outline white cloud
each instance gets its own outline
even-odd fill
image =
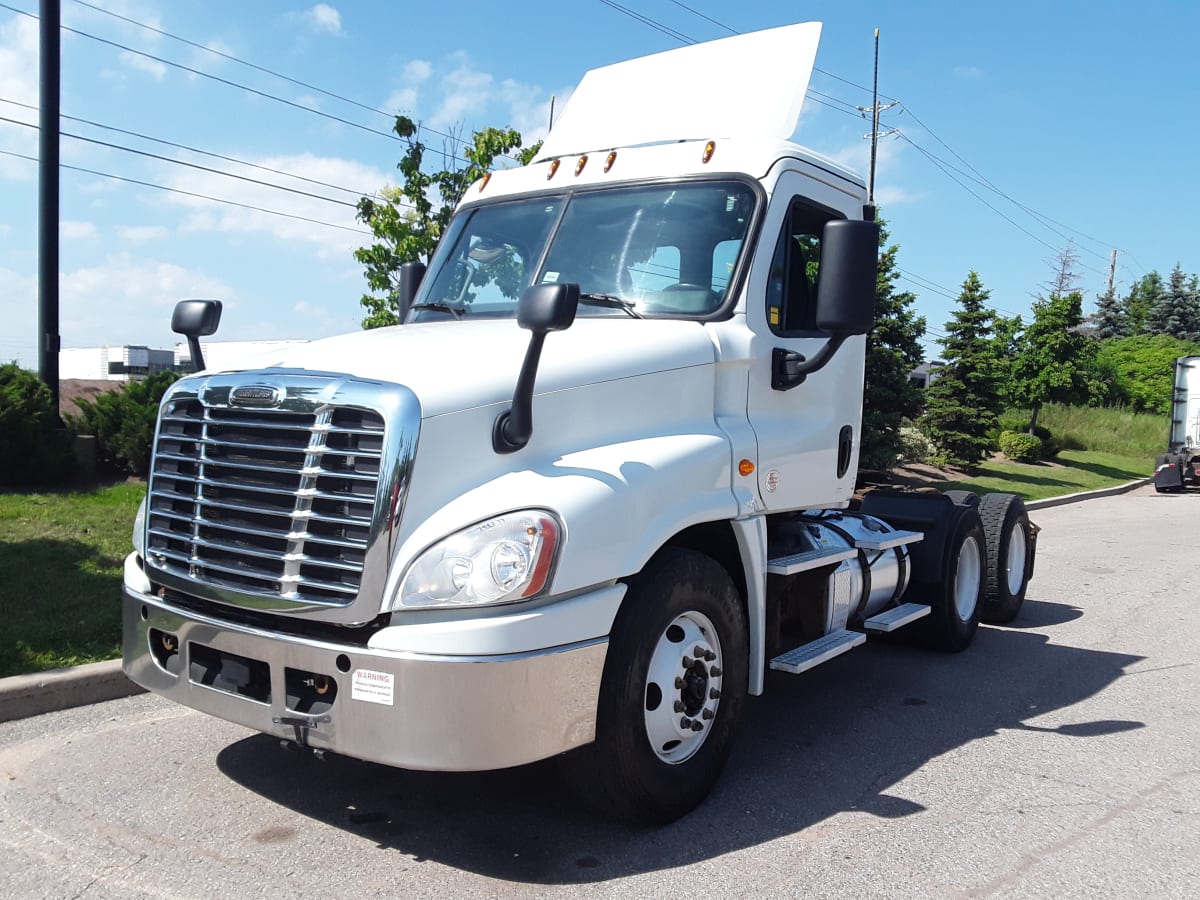
[[[149,74],[156,80],[161,80],[166,76],[167,67],[164,63],[129,51],[122,51],[119,56],[120,60],[128,67]]]
[[[65,240],[83,239],[87,239],[96,237],[97,231],[96,227],[93,223],[84,221],[62,220],[60,223],[60,237]]]
[[[956,77],[963,78],[977,78],[983,76],[983,70],[975,66],[958,66],[953,68],[952,72]]]
[[[318,3],[302,14],[301,18],[313,32],[335,35],[342,35],[341,16],[337,9],[325,3]]]
[[[405,65],[402,71],[402,82],[409,84],[420,84],[431,77],[433,73],[433,67],[431,63],[425,60],[416,59],[409,62]]]
[[[234,188],[228,179],[214,173],[191,170],[162,170],[157,180],[171,187],[209,196],[230,199],[242,204],[285,213],[297,219],[180,195],[170,195],[166,202],[190,211],[183,224],[184,230],[197,232],[264,233],[293,244],[299,242],[312,246],[320,258],[342,257],[366,242],[370,233],[354,219],[357,195],[374,193],[389,180],[387,173],[354,161],[303,154],[296,156],[276,156],[250,159],[254,163],[349,189],[348,193],[272,176],[272,182],[340,201],[332,203],[316,198],[277,190],[265,185],[241,183]]]
[[[39,98],[38,85],[38,22],[26,17],[14,17],[0,25],[0,97],[20,103],[36,106]],[[15,126],[0,127],[0,149],[29,156],[36,156],[38,138],[36,129]],[[37,167],[29,161],[7,156],[0,156],[0,178],[30,182],[36,175]],[[37,124],[37,112],[6,103],[0,105],[3,115],[20,121]]]
[[[169,236],[170,232],[165,226],[126,226],[117,228],[117,233],[121,240],[131,243],[142,243],[153,240],[161,239]]]

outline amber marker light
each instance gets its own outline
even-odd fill
[[[707,164],[711,159],[715,151],[715,142],[710,140],[706,143],[702,157],[702,163]]]
[[[748,476],[754,473],[755,469],[754,463],[748,459],[741,459],[737,468],[741,476]]]
[[[585,155],[580,157],[575,168],[575,175],[578,176],[583,170],[586,165],[589,157]]]
[[[606,161],[603,168],[603,172],[606,173],[611,169],[617,157],[617,153],[615,150],[609,152],[606,158]]]
[[[491,173],[489,172],[483,176],[479,188],[479,192],[482,192],[487,186],[489,182],[491,177]]]
[[[555,159],[551,162],[547,177],[547,181],[554,177],[559,168],[560,164],[560,159]]]

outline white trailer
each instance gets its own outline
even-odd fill
[[[1154,477],[1155,490],[1161,493],[1182,491],[1184,487],[1200,484],[1200,386],[1200,356],[1186,356],[1177,358],[1174,364],[1171,417],[1168,435],[1168,451],[1157,456]]]
[[[579,791],[613,814],[654,823],[677,818],[702,801],[725,763],[744,704],[766,690],[769,670],[798,674],[904,625],[933,647],[956,652],[970,645],[982,616],[1006,621],[1018,613],[1033,568],[1035,531],[1017,497],[878,491],[856,498],[866,332],[872,328],[878,233],[861,179],[792,140],[821,31],[813,22],[689,47],[589,72],[531,165],[491,173],[469,189],[430,265],[405,268],[406,324],[286,348],[268,368],[204,371],[176,383],[162,401],[148,493],[124,570],[124,668],[134,682],[179,702],[307,747],[406,768],[451,771],[497,769],[555,756]],[[215,330],[219,309],[210,301],[184,301],[174,323],[193,342]]]

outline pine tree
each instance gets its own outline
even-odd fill
[[[1103,294],[1097,295],[1096,310],[1090,318],[1090,322],[1094,326],[1096,338],[1105,339],[1127,337],[1130,333],[1130,326],[1129,317],[1127,312],[1113,290],[1109,289]]]
[[[915,294],[897,290],[895,282],[901,277],[896,265],[897,245],[888,245],[888,233],[881,220],[876,302],[876,325],[867,336],[860,467],[867,469],[888,469],[896,463],[899,450],[899,429],[903,418],[918,418],[922,403],[922,391],[908,380],[909,373],[924,360],[920,339],[925,332],[925,319],[914,314]]]
[[[1153,333],[1148,326],[1149,311],[1157,304],[1163,290],[1162,279],[1158,272],[1152,270],[1132,286],[1129,293],[1122,301],[1122,308],[1127,322],[1130,335]]]
[[[1007,317],[996,315],[993,321],[992,355],[999,367],[999,382],[998,389],[1002,409],[1018,406],[1022,403],[1020,388],[1014,377],[1014,361],[1018,356],[1023,345],[1025,325],[1021,316]]]
[[[1188,283],[1179,263],[1177,263],[1170,275],[1165,289],[1159,295],[1155,304],[1150,308],[1147,323],[1150,333],[1163,334],[1181,340],[1187,340],[1195,324],[1194,297],[1188,289]]]
[[[922,419],[923,429],[951,464],[970,469],[987,456],[991,448],[988,432],[995,427],[1001,409],[999,368],[995,353],[993,326],[994,312],[984,306],[990,294],[982,285],[976,272],[970,271],[963,284],[954,318],[945,325],[946,337],[941,340],[945,362],[926,392],[926,412]]]

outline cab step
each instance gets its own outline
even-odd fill
[[[867,631],[882,633],[888,633],[926,616],[931,613],[931,607],[923,604],[909,603],[904,603],[865,620],[863,624]]]
[[[779,655],[770,661],[771,669],[797,674],[804,672],[860,645],[867,641],[864,633],[845,630],[838,630]]]
[[[880,551],[921,541],[924,536],[924,532],[914,531],[893,531],[880,534],[877,538],[861,538],[855,541],[856,548],[872,551]]]
[[[767,573],[779,575],[790,575],[855,558],[858,554],[857,548],[819,548],[782,557],[768,559]]]

